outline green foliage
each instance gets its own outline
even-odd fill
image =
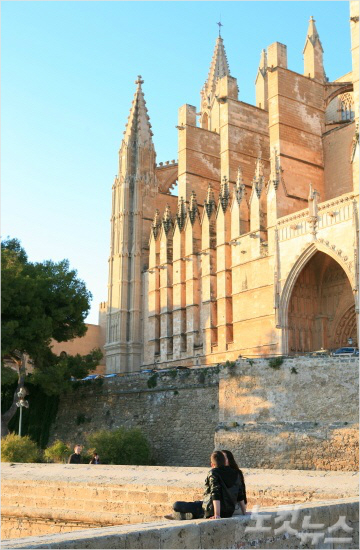
[[[298,374],[298,372],[296,368],[294,367],[292,367],[290,372],[294,374]]]
[[[235,366],[236,362],[235,364],[235,361],[231,361],[227,360],[225,364],[225,367],[231,368]]]
[[[153,373],[155,374],[151,375],[147,381],[147,385],[149,389],[154,388],[157,386],[157,381],[158,375],[157,373]]]
[[[53,444],[45,449],[44,453],[44,457],[47,462],[66,463],[72,451],[71,451],[70,447],[60,440],[56,440]]]
[[[72,391],[76,388],[71,380],[71,376],[78,379],[84,378],[90,371],[95,369],[102,357],[101,349],[95,349],[85,356],[81,356],[78,354],[74,356],[67,355],[61,356],[57,356],[49,350],[42,359],[38,361],[33,376],[33,383],[40,386],[47,395],[59,395],[66,392]]]
[[[178,390],[174,390],[173,394],[176,396],[179,395],[179,391]]]
[[[13,370],[9,368],[2,366],[1,369],[1,410],[2,414],[8,410],[12,403],[15,390],[16,390],[18,382],[18,374]]]
[[[251,359],[248,359],[248,364],[249,362],[250,366],[253,366],[255,361]]]
[[[281,357],[277,357],[269,359],[269,366],[274,369],[279,369],[282,364],[284,360],[283,357],[279,356]]]
[[[2,365],[1,368],[1,386],[17,385],[18,379],[18,373],[14,370],[12,368],[6,367]]]
[[[51,425],[55,421],[58,408],[59,400],[59,396],[50,396],[46,395],[42,388],[32,383],[33,375],[28,375],[25,381],[25,386],[28,392],[27,399],[29,403],[29,408],[23,408],[22,425],[22,434],[30,436],[41,448],[45,448],[48,442]],[[9,430],[18,433],[19,419],[19,409],[17,409],[16,415],[9,421]],[[14,392],[16,387],[15,385]]]
[[[173,370],[169,370],[171,371],[168,373],[171,378],[176,378],[177,376],[177,372],[179,372],[175,369],[171,369]]]
[[[204,371],[200,373],[198,377],[199,384],[200,383],[202,384],[205,383],[205,373]]]
[[[147,465],[152,464],[150,448],[148,441],[139,429],[131,429],[127,430],[122,427],[112,431],[102,430],[88,436],[87,440],[89,448],[96,450],[99,453],[101,461],[108,464]]]
[[[40,455],[39,450],[35,442],[31,440],[28,436],[21,437],[15,434],[11,433],[2,439],[1,446],[1,462],[16,462],[27,463],[38,462],[40,459]]]
[[[32,359],[36,360],[47,352],[52,338],[59,342],[66,341],[78,336],[82,336],[86,333],[85,319],[90,307],[91,294],[86,288],[85,283],[77,278],[77,272],[69,269],[69,263],[66,259],[56,263],[49,261],[41,263],[33,263],[28,261],[25,251],[21,247],[20,242],[15,239],[9,239],[1,242],[2,258],[2,357],[13,354],[15,350],[29,354]]]

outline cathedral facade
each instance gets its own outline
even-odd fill
[[[208,76],[201,93],[199,110],[187,104],[180,107],[178,115],[178,161],[157,164],[150,123],[140,77],[136,80],[136,90],[119,153],[119,169],[112,188],[111,238],[107,303],[102,305],[106,318],[106,372],[131,372],[154,367],[209,365],[242,357],[300,354],[321,349],[333,349],[347,344],[349,337],[357,345],[358,287],[359,72],[358,55],[358,2],[350,2],[352,72],[328,82],[323,65],[323,50],[314,19],[310,19],[304,50],[304,74],[298,74],[287,67],[287,47],[277,41],[262,52],[256,79],[256,105],[250,105],[239,98],[237,80],[231,74],[222,37],[217,38]],[[178,197],[171,193],[176,185]]]

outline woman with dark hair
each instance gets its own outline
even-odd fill
[[[238,500],[238,503],[244,516],[246,513],[246,505],[247,503],[246,490],[243,473],[238,466],[231,451],[227,450],[220,451],[224,454],[226,465],[235,470],[238,471],[240,478],[240,488],[239,495],[241,498],[241,500]]]

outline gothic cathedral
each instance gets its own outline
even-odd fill
[[[187,104],[180,107],[178,117],[178,161],[157,164],[150,123],[140,77],[136,80],[136,91],[120,149],[118,174],[113,182],[106,334],[106,372],[132,372],[147,368],[214,364],[243,357],[296,354],[346,345],[349,337],[357,344],[358,282],[359,74],[358,40],[359,3],[353,0],[350,5],[352,71],[332,82],[328,82],[323,65],[323,49],[314,18],[310,19],[304,49],[304,74],[298,74],[287,67],[287,47],[277,41],[262,52],[256,79],[256,106],[243,102],[239,96],[237,81],[231,74],[222,37],[217,38],[208,76],[201,92],[200,110]],[[171,193],[176,185],[178,197]]]

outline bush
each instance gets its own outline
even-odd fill
[[[279,356],[268,360],[269,362],[269,366],[274,369],[279,369],[282,364],[284,360],[283,357]]]
[[[44,453],[44,457],[47,462],[66,463],[68,458],[71,453],[70,447],[60,440],[55,440],[54,444],[45,449]]]
[[[131,429],[127,430],[121,427],[112,432],[103,430],[90,435],[87,437],[88,446],[98,452],[102,463],[124,465],[147,465],[152,464],[150,448],[149,444],[145,437],[139,429]]]
[[[151,389],[156,387],[157,386],[157,382],[158,374],[156,373],[149,377],[149,378],[147,382],[147,387]]]
[[[10,433],[1,440],[1,462],[18,462],[23,463],[40,462],[40,454],[36,443],[27,436],[21,437],[13,433]]]

